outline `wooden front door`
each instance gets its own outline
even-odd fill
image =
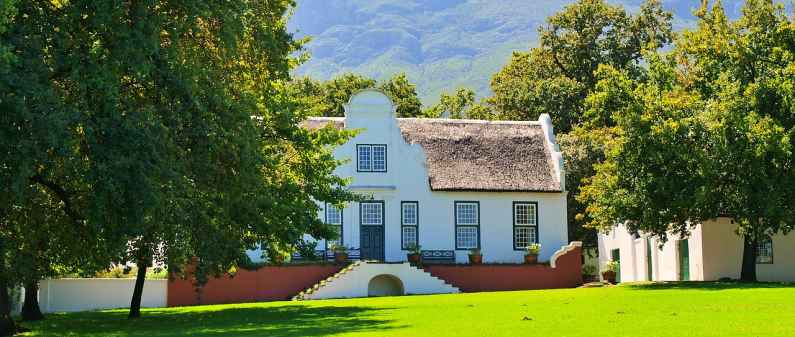
[[[385,203],[382,201],[368,201],[360,203],[360,259],[365,260],[376,260],[383,261],[385,257],[385,238],[384,234],[385,220]]]
[[[383,262],[385,253],[384,240],[384,226],[362,225],[360,231],[360,252],[362,260],[379,260]]]
[[[679,240],[679,273],[681,281],[690,281],[689,272],[689,245],[688,240]]]

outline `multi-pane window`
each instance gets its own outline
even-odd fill
[[[357,170],[361,172],[386,172],[387,159],[386,156],[386,145],[375,145],[363,144],[361,145],[357,145]]]
[[[418,202],[401,202],[401,241],[402,249],[407,249],[414,245],[418,245]]]
[[[360,221],[362,225],[383,225],[383,203],[379,202],[361,202],[360,205]]]
[[[468,249],[479,248],[479,203],[475,202],[455,202],[455,221],[456,249]]]
[[[537,209],[537,204],[533,202],[514,202],[513,206],[514,232],[514,249],[519,250],[523,250],[532,243],[538,243]]]
[[[332,205],[326,204],[325,211],[325,223],[328,224],[337,235],[337,240],[327,240],[327,246],[330,247],[339,244],[339,245],[343,244],[342,233],[343,219],[342,214],[342,210]]]
[[[771,237],[766,237],[760,241],[757,247],[757,259],[756,263],[761,264],[773,264],[773,243]]]

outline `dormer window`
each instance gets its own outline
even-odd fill
[[[380,144],[359,144],[357,147],[357,172],[386,172],[386,145]]]

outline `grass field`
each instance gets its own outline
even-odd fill
[[[144,310],[142,318],[136,321],[128,321],[124,310],[50,315],[42,323],[23,323],[32,331],[22,336],[362,336],[696,336],[795,336],[795,285],[716,283],[675,283],[577,289],[506,292],[296,302],[279,302],[205,306]]]

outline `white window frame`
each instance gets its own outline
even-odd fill
[[[454,216],[455,228],[454,239],[455,249],[458,250],[479,249],[481,245],[480,221],[480,203],[477,201],[454,201]],[[459,206],[474,206],[474,221],[462,222],[460,218]],[[463,240],[459,240],[461,235],[468,231],[475,229],[475,245],[462,245],[458,243]]]
[[[774,250],[773,241],[771,237],[764,237],[757,245],[757,251],[756,264],[774,264]],[[762,252],[769,253],[763,255]]]
[[[532,230],[532,235],[528,234],[528,245],[532,243],[539,243],[538,220],[538,202],[532,201],[514,201],[512,205],[513,217],[513,244],[514,250],[525,250],[527,246],[522,246],[518,244],[519,235],[519,231],[528,230]],[[521,207],[529,207],[528,212],[526,215],[527,219],[521,219],[519,211]]]
[[[339,235],[338,239],[334,240],[326,240],[326,249],[328,249],[332,246],[336,244],[340,245],[344,244],[343,235],[343,225],[344,221],[343,214],[343,209],[338,208],[330,204],[326,203],[324,211],[324,223],[330,226],[337,227],[337,231]],[[332,222],[329,215],[329,210],[334,210],[338,212],[339,222]]]
[[[417,201],[401,201],[401,248],[404,250],[408,249],[409,245],[413,243],[414,244],[419,245],[419,205]],[[407,219],[406,215],[406,211],[413,206],[414,209],[414,221],[410,223]],[[407,231],[413,231],[414,242],[407,242],[406,237]]]
[[[384,144],[357,144],[356,148],[357,168],[357,172],[387,172],[387,146]],[[383,149],[383,160],[376,160],[376,149]]]
[[[360,218],[360,225],[384,226],[384,202],[380,201],[364,201],[360,203],[360,210],[359,214]],[[365,210],[367,207],[377,205],[379,213],[378,222],[370,222],[365,216]]]

